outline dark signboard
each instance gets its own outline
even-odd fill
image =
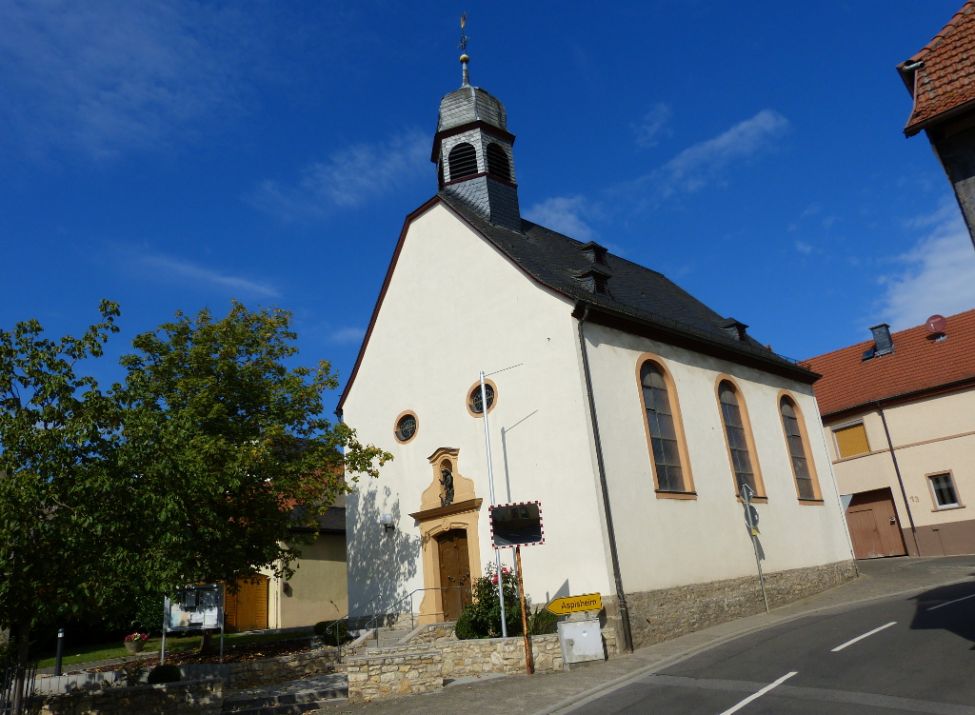
[[[494,506],[490,508],[490,516],[493,545],[497,548],[513,547],[517,545],[531,545],[544,543],[544,536],[539,501],[527,502]]]

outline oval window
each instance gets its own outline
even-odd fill
[[[410,441],[416,433],[417,429],[417,417],[412,413],[404,413],[397,421],[394,433],[397,440],[404,443]]]
[[[472,413],[476,414],[480,414],[484,411],[481,386],[478,384],[472,390],[469,395],[468,406]],[[493,407],[495,399],[495,394],[494,387],[490,384],[486,383],[484,386],[484,394],[486,395],[488,411]]]

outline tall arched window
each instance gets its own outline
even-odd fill
[[[736,493],[740,494],[742,485],[747,483],[756,497],[765,497],[764,485],[762,481],[753,439],[744,401],[734,383],[728,379],[722,379],[718,385],[718,398],[731,465],[735,477]]]
[[[489,175],[499,178],[507,182],[511,182],[511,178],[510,163],[507,154],[501,146],[495,143],[488,144],[486,152],[488,169]]]
[[[787,395],[783,395],[780,399],[780,411],[788,450],[799,499],[807,501],[821,501],[821,496],[814,466],[811,460],[805,429],[798,406],[794,400]]]
[[[451,150],[448,158],[450,178],[451,181],[473,175],[478,172],[476,151],[473,145],[465,142],[455,145]]]
[[[693,484],[687,463],[683,432],[673,383],[663,366],[653,360],[644,360],[640,367],[639,377],[655,484],[658,495],[677,494],[693,494]]]

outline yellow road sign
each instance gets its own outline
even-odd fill
[[[602,605],[601,594],[595,593],[582,595],[557,598],[550,602],[546,607],[546,609],[557,615],[564,615],[575,612],[590,611],[597,611],[602,609]]]

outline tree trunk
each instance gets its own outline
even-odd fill
[[[17,626],[14,636],[16,651],[16,659],[11,714],[16,715],[21,715],[26,712],[27,706],[26,678],[30,644],[29,638],[30,628],[27,623],[22,623]]]
[[[201,655],[208,655],[214,653],[213,636],[213,632],[205,629],[202,634],[202,638],[199,653]]]

